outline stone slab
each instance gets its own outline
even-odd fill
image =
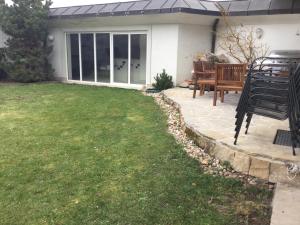
[[[300,223],[300,188],[294,186],[286,185],[279,183],[276,188],[274,197],[273,202],[273,211],[271,221],[271,225],[299,225]]]
[[[245,174],[248,174],[249,172],[251,159],[247,154],[243,153],[236,152],[234,155],[234,159],[232,163],[232,167],[237,171],[241,172]]]
[[[254,158],[253,159],[252,157],[249,171],[249,175],[263,179],[267,180],[269,179],[270,169],[270,162],[266,161],[267,160],[262,160]]]

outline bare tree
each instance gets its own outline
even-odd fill
[[[229,17],[227,12],[222,8],[222,21],[224,25],[224,30],[218,33],[219,45],[218,43],[219,48],[223,50],[228,56],[234,59],[240,63],[246,63],[250,64],[253,60],[259,57],[268,55],[269,49],[268,45],[259,40],[256,34],[255,27],[251,26],[247,26],[247,27],[242,24],[235,24]]]

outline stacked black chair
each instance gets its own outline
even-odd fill
[[[291,135],[291,138],[294,156],[295,154],[295,149],[300,142],[300,113],[300,106],[299,108],[300,100],[300,63],[295,69],[294,67],[290,75],[289,92],[289,99],[288,97],[289,105],[289,112],[288,112]]]
[[[264,57],[255,60],[250,67],[242,94],[236,110],[236,116],[235,141],[234,143],[236,146],[238,137],[240,133],[243,122],[246,116],[246,133],[247,135],[253,115],[258,115],[280,120],[284,120],[289,119],[293,150],[293,154],[295,155],[295,148],[299,142],[300,118],[300,114],[298,96],[300,97],[300,66],[296,67],[297,63],[300,62],[300,59],[284,59]],[[289,71],[289,75],[282,76],[283,71]]]

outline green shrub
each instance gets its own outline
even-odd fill
[[[172,80],[172,76],[169,76],[166,72],[164,68],[163,71],[161,74],[156,74],[158,75],[154,78],[156,82],[157,83],[153,84],[154,88],[160,91],[172,88],[174,87],[174,85]]]

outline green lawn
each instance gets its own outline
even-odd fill
[[[151,97],[146,97],[137,91],[74,85],[52,84],[18,85],[0,85],[0,225],[42,225],[46,224],[61,225],[206,225],[255,224],[269,224],[269,201],[271,193],[265,190],[253,188],[246,188],[239,181],[204,175],[196,161],[188,157],[183,150],[167,132],[166,118]],[[249,215],[249,222],[244,215]]]

